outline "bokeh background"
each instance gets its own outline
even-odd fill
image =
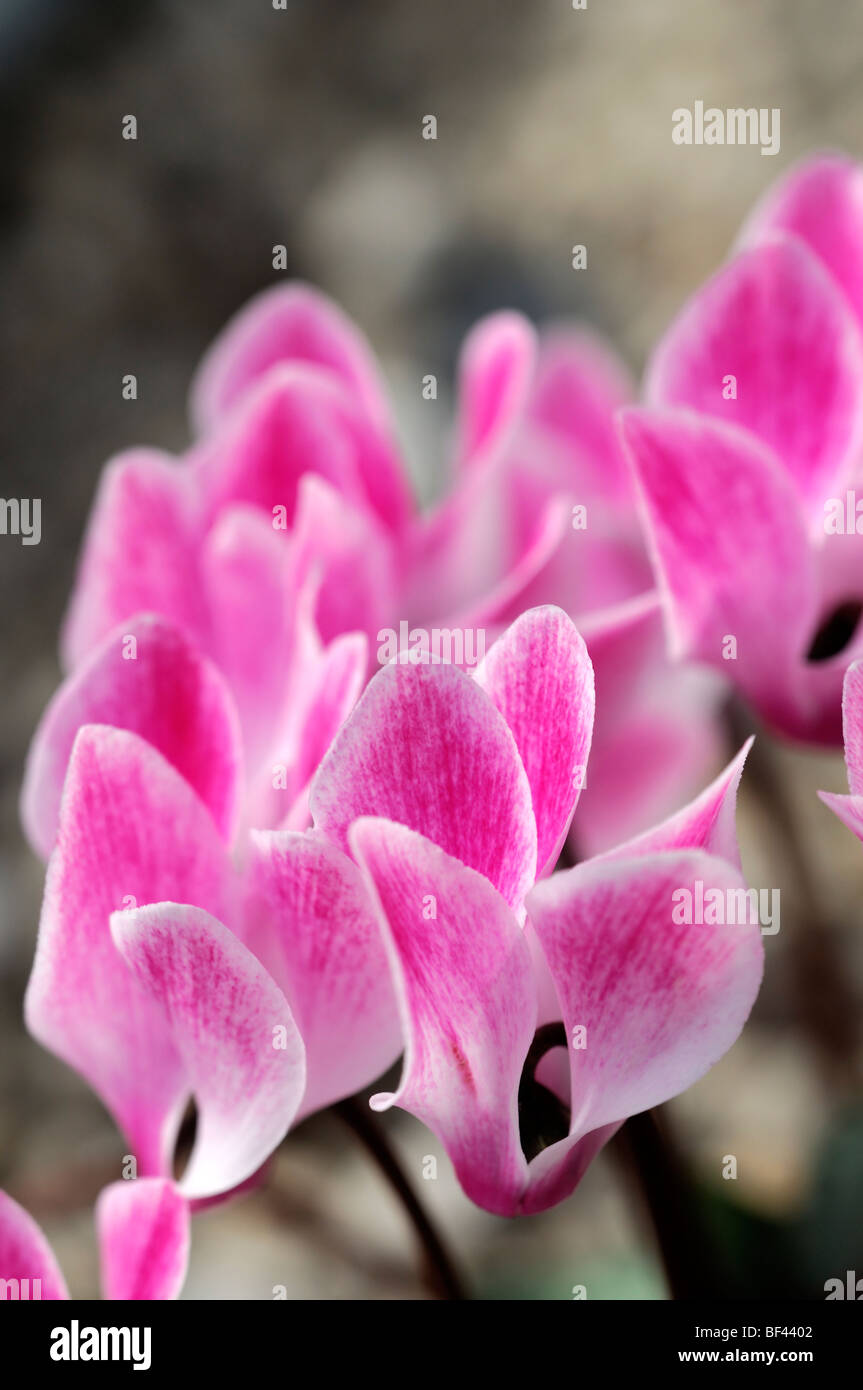
[[[102,1184],[118,1175],[122,1143],[86,1086],[26,1037],[19,1014],[38,920],[42,873],[18,831],[17,798],[27,740],[58,678],[56,639],[87,511],[103,460],[132,443],[179,449],[188,441],[185,392],[197,358],[217,328],[253,291],[273,282],[272,245],[287,245],[290,273],[320,284],[360,321],[384,361],[419,491],[428,498],[442,487],[450,402],[422,403],[417,384],[427,371],[449,383],[461,333],[482,312],[510,304],[539,319],[578,316],[605,332],[637,373],[651,342],[684,298],[723,258],[752,200],[797,157],[828,146],[863,156],[863,6],[852,0],[592,0],[579,12],[566,0],[290,0],[282,12],[265,0],[0,0],[0,109],[6,131],[0,187],[0,453],[3,496],[43,498],[43,536],[37,548],[0,536],[0,659],[4,680],[0,737],[0,1182],[44,1223],[77,1296],[94,1296],[98,1284],[90,1203]],[[782,932],[767,940],[768,980],[745,1036],[707,1078],[668,1108],[668,1124],[694,1178],[726,1295],[822,1297],[825,1279],[863,1268],[863,1119],[859,1020],[863,988],[863,849],[814,797],[816,787],[845,790],[842,758],[773,748],[761,754],[753,784],[779,783],[787,814],[768,813],[745,779],[739,829],[750,880],[782,889]],[[270,1188],[198,1220],[186,1297],[267,1298],[282,1284],[290,1298],[421,1298],[429,1295],[403,1215],[373,1168],[331,1116],[305,1124],[282,1148]],[[452,1241],[480,1297],[565,1300],[582,1283],[591,1298],[665,1298],[668,1292],[648,1219],[613,1155],[602,1155],[568,1203],[544,1216],[509,1224],[476,1210],[461,1196],[442,1157],[436,1182],[421,1180],[422,1158],[439,1147],[418,1125],[394,1112],[385,1121],[411,1175]],[[700,98],[710,105],[781,108],[781,153],[768,159],[755,148],[680,148],[671,142],[671,110]],[[571,270],[572,244],[588,245],[588,271]],[[121,400],[121,376],[138,375],[139,400]],[[138,142],[120,139],[123,114],[138,116]],[[438,116],[438,141],[420,140],[421,118]],[[721,1179],[726,1154],[738,1158],[737,1181]]]

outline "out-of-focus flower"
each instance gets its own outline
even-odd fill
[[[659,606],[646,594],[651,575],[638,528],[632,485],[614,429],[614,413],[632,394],[627,374],[606,348],[587,333],[555,328],[540,339],[517,313],[493,314],[474,328],[461,355],[454,487],[427,515],[415,515],[376,363],[360,334],[326,298],[299,284],[262,293],[227,326],[203,361],[191,394],[198,441],[181,460],[147,450],[130,451],[108,464],[97,496],[62,640],[65,662],[72,672],[37,734],[25,789],[24,818],[33,843],[43,855],[51,848],[51,817],[38,803],[57,801],[74,721],[132,680],[114,669],[133,638],[143,646],[155,614],[213,663],[231,693],[240,730],[245,783],[233,824],[301,830],[308,823],[307,786],[314,769],[369,673],[367,639],[407,624],[495,634],[528,606],[553,601],[584,622],[601,687],[614,692],[599,712],[592,783],[578,835],[580,849],[595,853],[679,802],[720,760],[715,713],[720,687],[706,672],[671,668],[664,653]],[[613,768],[636,747],[640,756],[630,770],[625,825],[616,828]],[[123,723],[122,700],[111,700],[111,720]],[[183,751],[179,720],[173,742]]]
[[[843,674],[850,660],[863,654],[863,585],[855,485],[859,485],[863,431],[863,340],[860,333],[863,274],[863,175],[858,167],[833,157],[810,162],[785,177],[750,218],[735,256],[689,302],[654,352],[645,383],[648,408],[626,412],[623,433],[641,485],[659,586],[664,598],[673,654],[721,670],[776,730],[800,740],[831,744],[840,740],[839,698]]]
[[[168,1300],[177,1298],[185,1278],[189,1251],[189,1205],[169,1179],[140,1178],[114,1183],[102,1191],[96,1209],[103,1297],[109,1300]],[[48,1241],[32,1217],[6,1194],[0,1190],[0,1281],[5,1281],[5,1297],[20,1300],[65,1300],[70,1297],[63,1275]]]
[[[563,612],[545,607],[523,615],[492,648],[474,679],[450,665],[391,665],[375,675],[320,766],[310,797],[316,830],[356,857],[375,900],[397,984],[406,1045],[400,1090],[373,1101],[380,1110],[396,1102],[419,1117],[444,1143],[466,1194],[488,1210],[507,1215],[543,1209],[569,1195],[595,1153],[626,1117],[675,1095],[707,1070],[737,1038],[758,990],[763,954],[757,926],[699,925],[674,914],[675,893],[724,897],[743,888],[732,819],[743,753],[693,805],[624,848],[537,883],[553,864],[575,807],[593,724],[593,679],[587,649]],[[537,1050],[538,1026],[561,1024]]]

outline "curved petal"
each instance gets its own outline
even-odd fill
[[[202,1198],[231,1189],[252,1175],[281,1141],[297,1113],[306,1084],[305,1049],[286,998],[257,958],[219,921],[198,907],[165,902],[111,914],[111,934],[137,985],[160,1013],[181,1063],[186,1088],[196,1099],[198,1123],[194,1148],[179,1188],[185,1198]]]
[[[584,778],[592,736],[594,712],[594,686],[592,665],[585,645],[573,623],[559,608],[548,607],[530,610],[515,621],[495,643],[476,672],[475,680],[489,695],[512,732],[530,784],[537,829],[537,864],[540,873],[553,867],[570,823]]]
[[[242,752],[238,721],[231,697],[218,671],[203,657],[181,632],[159,616],[144,614],[131,619],[113,633],[57,691],[39,723],[29,752],[22,791],[22,818],[33,848],[47,858],[56,838],[63,781],[77,730],[84,724],[102,724],[132,730],[154,746],[192,786],[210,811],[223,837],[230,842],[234,827],[241,770]]]
[[[599,857],[605,860],[612,858],[631,858],[676,850],[704,850],[741,871],[741,861],[736,829],[736,799],[745,762],[755,738],[750,736],[736,755],[710,785],[687,805],[674,813],[657,826],[647,830]]]
[[[75,585],[64,623],[61,644],[64,667],[71,669],[123,621],[142,612],[158,612],[207,646],[208,620],[197,577],[197,548],[199,532],[191,480],[186,471],[167,455],[143,449],[122,454],[105,467],[89,519]]]
[[[502,311],[486,317],[474,326],[464,342],[459,365],[459,437],[458,454],[461,467],[469,466],[478,456],[504,444],[520,417],[526,401],[533,371],[536,349],[536,334],[529,321],[514,311]]]
[[[373,1096],[371,1106],[379,1111],[396,1104],[414,1114],[441,1138],[467,1196],[489,1211],[512,1215],[526,1182],[527,1168],[520,1146],[517,1101],[522,1067],[535,1029],[537,1002],[529,949],[515,918],[494,888],[483,878],[407,827],[379,819],[360,819],[350,830],[351,845],[374,893],[395,976],[406,1041],[404,1068],[398,1092]]]
[[[135,1180],[115,1182],[103,1190],[97,1202],[96,1219],[99,1241],[103,1298],[114,1301],[172,1300],[178,1297],[186,1276],[190,1241],[190,1212],[188,1204],[170,1179],[140,1178]]]
[[[0,1189],[0,1282],[5,1285],[4,1298],[9,1299],[36,1299],[58,1301],[70,1299],[66,1284],[52,1249],[42,1231],[29,1213]]]
[[[181,1060],[165,1028],[163,1012],[135,981],[113,945],[109,927],[111,912],[132,905],[170,900],[199,903],[229,922],[235,914],[231,866],[210,814],[190,786],[157,751],[132,732],[99,726],[85,726],[76,737],[66,776],[57,843],[49,863],[36,954],[24,1004],[28,1028],[41,1043],[82,1074],[112,1112],[128,1138],[143,1176],[167,1174],[186,1091]]]
[[[594,668],[596,683],[596,719],[590,757],[590,776],[580,798],[573,826],[575,857],[580,860],[603,852],[664,819],[702,787],[722,761],[725,740],[719,712],[726,696],[726,685],[715,670],[671,662],[667,654],[660,597],[654,590],[585,618],[580,625]]]
[[[220,423],[226,413],[274,364],[300,361],[328,371],[357,399],[371,418],[383,428],[389,427],[389,412],[374,356],[365,338],[333,301],[306,284],[292,283],[286,286],[276,286],[259,293],[230,320],[206,353],[196,373],[191,392],[191,412],[196,429],[204,433]]]
[[[843,155],[829,154],[803,160],[775,183],[747,219],[740,236],[740,244],[744,246],[756,244],[781,232],[793,234],[802,239],[830,271],[850,302],[859,322],[863,323],[863,168]]]
[[[562,1199],[573,1188],[572,1151],[590,1135],[675,1096],[704,1074],[738,1038],[759,989],[764,954],[758,924],[729,925],[735,894],[746,889],[735,868],[699,851],[655,855],[645,859],[592,861],[540,882],[528,897],[528,910],[560,997],[570,1054],[572,1116],[570,1137],[545,1150],[531,1166],[531,1187],[524,1200],[524,1210],[540,1210]],[[722,922],[714,925],[700,923],[699,891],[705,902],[721,902]],[[579,1161],[574,1180],[584,1168]]]
[[[374,676],[321,764],[311,790],[310,803],[316,827],[347,852],[349,825],[361,815],[386,816],[419,832],[487,877],[513,907],[517,907],[536,876],[536,829],[528,780],[513,738],[501,715],[475,681],[453,666],[391,664]]]
[[[246,939],[288,997],[306,1046],[308,1081],[302,1107],[303,1116],[361,1090],[392,1065],[402,1048],[401,1029],[388,963],[371,901],[356,865],[328,841],[309,833],[253,832],[249,877],[256,893],[264,899],[269,912],[259,922],[257,932]]]
[[[294,537],[293,582],[298,589],[310,583],[315,589],[314,619],[322,640],[327,643],[344,632],[360,630],[373,637],[391,616],[396,596],[396,558],[393,540],[367,508],[353,506],[323,479],[309,474],[300,482]]]
[[[685,406],[753,432],[782,462],[820,525],[824,498],[840,484],[859,453],[863,420],[863,349],[859,329],[841,292],[815,256],[797,238],[777,237],[737,256],[697,293],[662,339],[649,366],[646,389],[650,405]]]
[[[694,656],[721,670],[777,721],[796,697],[795,672],[808,647],[815,620],[816,602],[814,564],[797,495],[773,456],[751,436],[736,428],[689,412],[625,411],[623,435],[640,481],[659,586],[665,597],[674,657]],[[735,640],[733,659],[723,659],[728,637]]]

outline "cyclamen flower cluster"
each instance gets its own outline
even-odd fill
[[[24,827],[49,869],[25,1016],[33,1036],[87,1079],[123,1131],[140,1176],[107,1188],[96,1212],[106,1298],[175,1298],[183,1284],[191,1212],[262,1178],[269,1157],[297,1121],[371,1085],[404,1053],[398,1091],[372,1096],[372,1109],[406,1108],[439,1137],[467,1196],[488,1211],[513,1217],[560,1203],[625,1119],[682,1092],[737,1039],[759,988],[764,954],[758,925],[691,926],[672,914],[675,892],[743,889],[733,810],[746,749],[697,797],[679,808],[719,761],[718,703],[729,675],[768,722],[802,739],[837,741],[840,681],[861,639],[836,636],[857,601],[850,547],[829,549],[820,519],[825,495],[853,477],[863,431],[863,208],[859,170],[832,158],[792,173],[749,223],[742,248],[669,330],[649,368],[645,406],[618,413],[632,395],[620,365],[592,338],[562,328],[539,340],[517,314],[496,314],[473,330],[461,358],[453,488],[429,515],[415,513],[378,371],[361,336],[326,299],[300,285],[266,292],[230,325],[203,362],[191,394],[196,441],[182,460],[139,449],[109,463],[99,489],[63,636],[66,677],[36,731],[21,798]],[[492,637],[477,668],[409,661],[374,667],[376,635],[407,621]],[[0,1277],[42,1279],[42,1297],[68,1296],[45,1237],[22,1209],[0,1194]],[[845,734],[852,796],[829,803],[863,839],[860,666],[846,677]],[[181,1179],[173,1178],[179,1127],[191,1097],[198,1109],[194,1149]],[[590,858],[555,869],[567,838]],[[673,639],[675,665],[663,651],[663,616]]]

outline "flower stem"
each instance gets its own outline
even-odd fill
[[[396,1155],[380,1126],[375,1122],[367,1107],[355,1098],[350,1098],[335,1104],[331,1109],[348,1126],[370,1154],[398,1197],[413,1227],[423,1252],[431,1285],[440,1298],[450,1300],[466,1300],[468,1296],[451,1256],[407,1179]]]

